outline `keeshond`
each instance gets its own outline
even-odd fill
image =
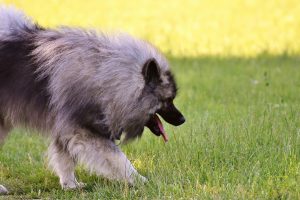
[[[158,136],[162,135],[166,142],[168,139],[157,113],[167,122],[176,126],[183,124],[185,119],[173,104],[177,89],[176,84],[166,59],[156,48],[147,42],[122,33],[109,35],[91,30],[84,30],[80,28],[61,27],[54,29],[44,28],[35,23],[21,11],[9,6],[2,6],[0,10],[0,141],[3,142],[5,138],[13,127],[18,126],[34,129],[49,135],[51,139],[48,154],[49,165],[60,179],[60,184],[64,189],[81,187],[81,183],[76,180],[74,170],[77,163],[83,164],[89,171],[111,179],[124,180],[133,185],[137,180],[146,181],[144,177],[138,174],[134,167],[115,143],[116,140],[128,141],[142,135],[145,126]],[[2,193],[7,192],[5,188],[0,186]]]

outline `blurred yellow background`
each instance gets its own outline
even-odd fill
[[[24,10],[42,25],[53,27],[59,25],[66,25],[90,27],[107,31],[125,31],[150,41],[156,45],[164,52],[174,56],[179,56],[194,57],[210,55],[227,56],[244,56],[242,57],[254,56],[264,53],[275,55],[286,53],[291,54],[300,54],[300,0],[230,0],[226,1],[222,0],[167,0],[162,1],[140,0],[132,0],[128,1],[124,0],[105,1],[87,0],[83,1],[79,0],[49,0],[45,1],[37,0],[0,0],[0,2],[7,4],[12,4]]]

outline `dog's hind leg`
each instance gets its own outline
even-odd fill
[[[8,194],[8,190],[2,185],[0,185],[0,195],[4,195]]]
[[[145,182],[148,180],[139,174],[124,154],[115,143],[110,140],[103,138],[95,136],[95,137],[90,136],[87,134],[79,134],[73,137],[73,141],[69,143],[68,147],[71,154],[72,155],[77,158],[80,163],[84,165],[92,172],[110,179],[120,180],[124,180],[133,185],[137,182]]]
[[[1,125],[1,122],[0,124],[0,146],[3,144],[4,140],[7,135],[9,131],[10,130],[8,130]],[[2,185],[0,185],[0,195],[3,195],[8,193],[8,190]]]
[[[71,156],[66,148],[66,144],[63,144],[59,139],[55,139],[51,144],[49,147],[48,151],[49,167],[52,168],[55,173],[59,176],[61,187],[64,189],[73,189],[81,187],[85,185],[77,182],[75,175],[75,169],[76,163],[75,159]]]
[[[2,119],[0,115],[0,148],[4,142],[5,139],[11,129],[10,126],[9,126],[5,124],[3,119]],[[0,185],[0,195],[3,195],[8,194],[8,190],[2,185]]]
[[[6,137],[10,131],[11,129],[11,125],[10,127],[7,123],[6,125],[4,121],[1,117],[0,115],[0,146],[2,146],[2,144],[3,144]]]

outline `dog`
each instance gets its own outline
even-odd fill
[[[134,185],[138,181],[144,182],[148,180],[139,174],[117,145],[115,140],[129,141],[142,135],[144,127],[148,127],[155,135],[163,137],[166,142],[168,137],[157,114],[170,124],[177,126],[185,123],[185,118],[173,103],[177,90],[176,83],[169,67],[167,59],[153,46],[147,42],[124,33],[107,34],[100,32],[80,28],[60,27],[55,29],[43,28],[33,21],[21,11],[10,6],[1,6],[0,11],[0,142],[2,143],[12,128],[18,126],[44,133],[51,139],[48,154],[49,165],[59,178],[61,187],[66,190],[80,187],[84,185],[76,180],[74,170],[77,163],[83,164],[91,172],[109,179],[122,180]],[[3,194],[7,192],[6,188],[1,185],[0,189]]]

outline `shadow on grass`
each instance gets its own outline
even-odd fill
[[[285,64],[296,67],[300,67],[299,62],[300,64],[300,55],[291,55],[287,54],[273,55],[267,53],[263,53],[256,56],[243,57],[235,56],[210,56],[188,57],[177,57],[167,56],[173,65],[174,64],[176,70],[181,67],[177,64],[183,64],[185,70],[190,70],[190,67],[203,67],[213,65],[217,65],[217,67],[221,67],[225,66],[229,67],[233,67],[237,64],[241,65],[252,66],[256,64],[271,66],[282,66],[282,64]]]

